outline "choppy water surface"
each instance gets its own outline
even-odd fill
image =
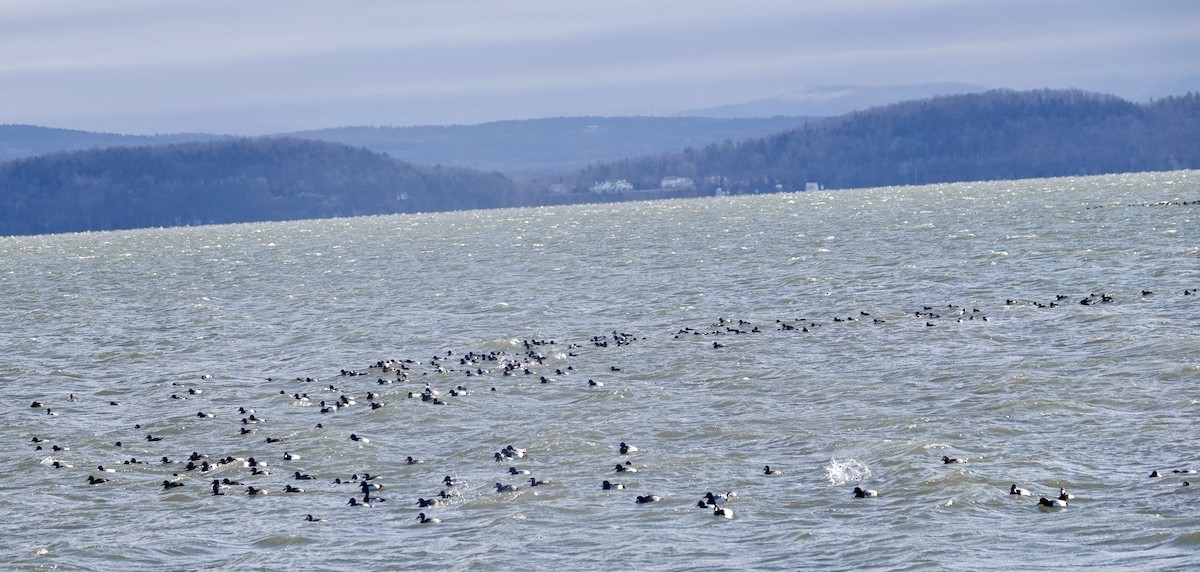
[[[665,569],[1189,567],[1200,563],[1200,477],[1172,472],[1199,468],[1200,294],[1200,237],[1200,173],[1168,173],[228,226],[0,239],[0,381],[3,385],[0,527],[7,567],[23,569],[281,569],[504,568]],[[384,501],[371,508],[346,506],[359,488],[332,482],[365,473],[382,476]],[[730,520],[694,506],[704,492],[736,491]],[[272,490],[267,497],[249,497],[240,485],[212,497],[209,482],[223,477]],[[1039,510],[1036,500],[1062,487],[1076,495],[1065,510]],[[510,465],[553,484],[497,494],[495,483],[529,484]],[[494,454],[509,444],[528,450],[525,458],[495,462]],[[438,507],[416,506],[444,489],[461,494]],[[213,470],[185,470],[192,452],[207,455]],[[439,392],[444,406],[408,396],[428,387]],[[272,474],[252,476],[243,459],[265,461]],[[879,490],[878,498],[853,499],[854,486]],[[381,360],[399,360],[407,370],[370,368]],[[344,395],[357,404],[321,414]],[[1033,491],[1032,498],[1009,495],[1013,483]],[[635,497],[654,494],[663,500],[639,506]],[[967,458],[966,464],[944,465],[942,456]],[[421,526],[420,511],[444,522]],[[604,492],[603,479],[628,487]],[[626,460],[640,472],[614,472]],[[640,449],[620,456],[622,440]],[[89,474],[112,481],[89,486]]]

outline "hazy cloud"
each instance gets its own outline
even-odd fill
[[[681,110],[760,99],[814,85],[837,83],[869,85],[934,82],[961,82],[998,87],[1076,87],[1136,98],[1157,86],[1200,75],[1200,3],[1188,1],[1030,0],[797,1],[793,0],[590,0],[566,2],[551,0],[368,1],[335,3],[311,0],[164,2],[153,0],[64,1],[0,0],[0,121],[130,133],[184,131],[263,133],[353,124],[471,123],[490,120],[565,115],[671,114]]]

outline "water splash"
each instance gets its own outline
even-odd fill
[[[833,458],[825,468],[826,475],[831,485],[840,485],[852,482],[860,482],[871,476],[871,469],[864,463],[852,458]]]

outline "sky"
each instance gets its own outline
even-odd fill
[[[129,134],[199,132],[256,135],[351,125],[389,126],[471,124],[500,120],[568,116],[671,115],[693,109],[765,99],[815,86],[840,84],[878,86],[955,82],[1010,89],[1076,88],[1113,94],[1133,100],[1200,89],[1200,0],[523,0],[203,0],[0,0],[0,122]]]

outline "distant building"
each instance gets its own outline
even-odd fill
[[[807,191],[815,191],[820,190],[820,185],[815,182],[806,182],[804,190]]]
[[[632,191],[634,188],[632,184],[622,178],[616,181],[605,181],[596,183],[589,189],[594,193],[607,193]]]
[[[695,186],[694,181],[688,177],[683,177],[669,176],[662,179],[659,186],[664,189],[693,189]]]

